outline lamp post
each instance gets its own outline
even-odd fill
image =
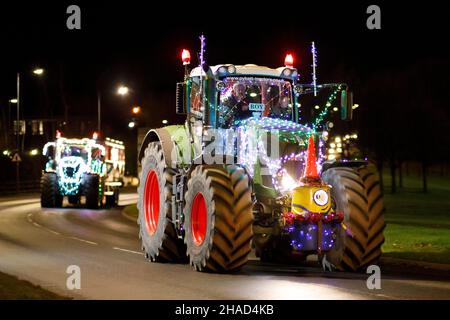
[[[14,99],[10,99],[9,102],[11,103],[15,103],[17,108],[16,111],[16,136],[17,134],[16,143],[17,153],[19,153],[19,150],[22,151],[20,147],[20,105],[21,101],[20,90],[20,81],[21,79],[20,72],[17,72],[16,79],[16,98]],[[20,187],[20,176],[19,167],[20,161],[16,160],[16,191],[18,194]],[[44,74],[44,69],[41,68],[37,68],[32,71],[34,75],[41,76]]]
[[[97,132],[100,133],[101,133],[101,95],[100,91],[97,91],[97,113],[98,121]],[[125,86],[121,85],[117,90],[117,94],[124,96],[128,94],[129,90],[129,88]]]

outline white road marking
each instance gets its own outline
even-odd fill
[[[121,248],[117,247],[113,247],[114,250],[118,250],[121,251],[135,254],[144,255],[142,252],[139,252],[131,250]]]
[[[68,237],[68,238],[79,241],[93,245],[98,245],[98,243],[90,241],[76,237],[72,236]]]

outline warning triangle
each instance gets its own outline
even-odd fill
[[[20,155],[17,153],[16,152],[12,158],[12,162],[20,162],[22,161]]]

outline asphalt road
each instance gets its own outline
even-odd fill
[[[15,198],[0,198],[0,271],[11,274],[30,281],[54,292],[80,299],[305,299],[450,299],[450,280],[420,275],[409,275],[403,270],[387,273],[382,271],[381,290],[369,290],[366,285],[367,275],[346,273],[325,273],[319,268],[308,266],[288,266],[263,264],[254,257],[239,274],[223,275],[195,272],[188,265],[151,263],[146,261],[140,250],[137,225],[122,215],[120,209],[108,210],[90,210],[67,206],[62,209],[40,209],[38,195]],[[81,290],[67,290],[67,275],[66,270],[71,264],[81,267]],[[120,205],[136,202],[136,194],[122,194]]]

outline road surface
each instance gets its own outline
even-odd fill
[[[325,273],[321,269],[308,266],[289,266],[262,264],[254,257],[239,274],[223,275],[195,272],[188,265],[151,263],[146,261],[141,251],[137,225],[122,215],[120,209],[108,210],[90,210],[67,206],[62,209],[41,209],[38,195],[0,199],[0,271],[11,274],[30,281],[54,292],[80,299],[305,299],[450,299],[450,280],[398,273],[382,274],[382,290],[369,290],[366,285],[367,274]],[[67,290],[67,271],[69,265],[78,265],[81,270],[81,290]],[[124,205],[135,202],[137,198],[136,194],[122,194],[120,204]]]

